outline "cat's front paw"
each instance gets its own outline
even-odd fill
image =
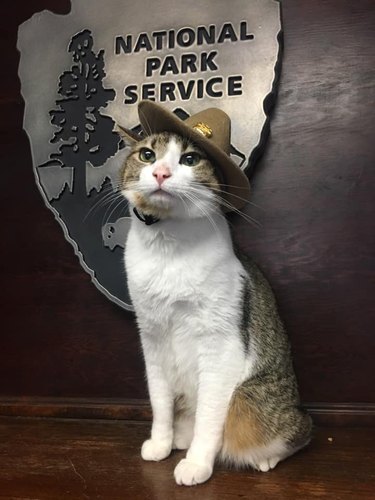
[[[141,455],[144,460],[151,461],[158,461],[162,460],[166,458],[170,455],[172,446],[170,441],[163,440],[149,439],[144,442],[141,449]]]
[[[212,467],[208,465],[199,464],[192,462],[187,459],[182,459],[175,468],[174,473],[175,479],[177,484],[182,485],[190,486],[195,485],[202,483],[206,481],[211,477],[212,473]]]

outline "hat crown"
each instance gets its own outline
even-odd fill
[[[145,100],[139,103],[138,110],[140,122],[147,135],[162,132],[168,132],[178,134],[189,138],[205,151],[208,157],[221,172],[223,177],[221,198],[230,205],[224,205],[226,211],[230,211],[232,206],[235,211],[244,206],[249,195],[249,181],[245,174],[230,157],[231,143],[231,122],[229,116],[223,111],[217,108],[209,108],[201,111],[183,120],[153,101]]]

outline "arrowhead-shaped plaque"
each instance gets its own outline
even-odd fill
[[[274,95],[277,78],[276,72],[279,60],[281,27],[279,2],[274,0],[203,0],[189,4],[181,0],[161,0],[157,2],[120,0],[72,0],[72,11],[63,17],[47,11],[36,14],[19,28],[18,47],[21,54],[19,72],[25,105],[24,127],[30,138],[34,170],[38,186],[48,208],[52,210],[85,269],[91,276],[94,283],[107,297],[126,309],[132,309],[123,266],[123,250],[130,222],[125,202],[118,190],[119,171],[128,152],[115,131],[115,122],[132,130],[138,128],[137,105],[141,99],[151,99],[163,104],[183,118],[209,107],[221,107],[232,119],[232,158],[245,170],[250,170],[265,139],[268,119],[267,114]]]

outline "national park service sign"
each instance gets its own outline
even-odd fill
[[[193,3],[180,0],[73,0],[70,14],[63,16],[46,11],[36,14],[19,28],[18,47],[21,54],[19,72],[25,105],[24,127],[30,138],[34,170],[38,186],[48,208],[52,210],[85,270],[89,272],[95,285],[109,298],[126,309],[132,309],[126,285],[123,264],[123,249],[130,221],[126,209],[126,204],[118,192],[118,175],[128,151],[114,130],[116,122],[130,129],[138,130],[137,105],[141,99],[151,99],[163,104],[183,118],[209,107],[221,107],[232,119],[232,158],[244,169],[251,168],[264,140],[267,123],[267,115],[274,92],[279,55],[279,39],[281,31],[280,4],[274,0],[202,0]]]

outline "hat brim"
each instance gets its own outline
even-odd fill
[[[248,200],[250,193],[250,184],[246,175],[226,153],[213,142],[194,129],[174,114],[155,102],[147,100],[139,102],[138,110],[140,122],[144,131],[148,136],[154,133],[167,132],[175,133],[189,138],[203,150],[216,167],[220,169],[223,179],[221,196],[224,201],[223,205],[224,211],[229,212],[233,210],[239,210],[245,206]]]

